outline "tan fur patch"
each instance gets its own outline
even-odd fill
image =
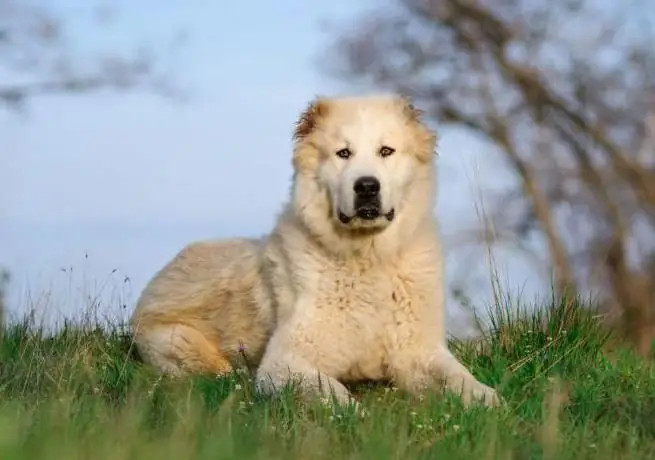
[[[424,121],[423,122],[424,111],[415,107],[408,97],[401,97],[400,100],[403,105],[402,110],[410,124],[416,132],[416,140],[419,145],[426,146],[417,150],[417,158],[422,162],[429,162],[431,159],[431,155],[438,153],[434,149],[437,141],[437,137],[435,133],[427,127]]]
[[[323,118],[327,116],[329,108],[329,103],[320,97],[317,97],[310,103],[305,111],[301,115],[296,125],[293,138],[297,141],[307,137],[315,129],[321,118]]]

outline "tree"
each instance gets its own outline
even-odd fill
[[[622,6],[588,0],[396,0],[394,11],[378,12],[357,19],[351,30],[344,30],[335,43],[327,71],[350,81],[360,81],[410,95],[434,122],[462,127],[487,141],[491,154],[499,154],[518,180],[519,187],[506,189],[498,198],[498,207],[492,209],[495,239],[530,247],[536,239],[547,248],[547,261],[559,293],[595,291],[608,311],[617,312],[641,353],[649,352],[655,329],[655,58],[654,36],[648,28],[647,1],[641,10],[634,2]]]
[[[0,83],[0,104],[7,108],[18,108],[31,99],[48,94],[88,93],[102,89],[128,90],[141,89],[152,89],[165,94],[173,94],[165,76],[157,72],[154,55],[143,48],[136,47],[133,52],[101,51],[97,50],[97,54],[91,56],[79,54],[69,39],[69,29],[66,19],[45,2],[38,1],[28,2],[21,0],[0,0],[0,68],[5,82]],[[95,10],[95,21],[99,27],[110,23],[116,13],[112,8],[98,6]]]
[[[46,95],[69,95],[92,92],[104,89],[112,89],[121,91],[152,90],[161,95],[170,96],[178,95],[164,74],[157,70],[155,57],[141,48],[129,53],[112,51],[104,52],[97,51],[95,55],[81,55],[72,47],[68,37],[69,29],[67,21],[46,2],[18,0],[0,0],[0,108],[18,110],[31,100]],[[110,21],[116,12],[109,8],[97,7],[95,17],[98,27]],[[8,277],[5,271],[0,270],[0,319],[4,310],[3,296]],[[175,45],[182,36],[177,35]]]

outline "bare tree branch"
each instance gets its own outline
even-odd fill
[[[52,8],[39,2],[28,3],[20,0],[0,0],[0,104],[9,109],[20,108],[31,99],[47,95],[60,94],[91,93],[103,89],[126,90],[143,89],[154,90],[162,94],[173,95],[173,88],[157,70],[155,57],[139,48],[132,52],[105,52],[98,50],[96,56],[82,56],[70,44],[68,22]],[[97,21],[98,31],[111,20],[113,10],[104,8],[99,18],[88,18]]]

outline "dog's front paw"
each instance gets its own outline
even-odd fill
[[[465,375],[458,378],[450,378],[447,385],[450,390],[457,392],[460,396],[465,406],[468,406],[473,403],[480,403],[490,407],[498,407],[502,404],[502,400],[494,389],[478,381],[472,376]]]
[[[499,407],[501,404],[501,400],[496,390],[480,382],[476,381],[473,387],[469,393],[470,398],[469,399],[475,402],[479,402],[489,407]]]

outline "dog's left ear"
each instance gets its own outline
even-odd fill
[[[311,133],[316,127],[321,118],[323,118],[327,115],[329,103],[323,97],[318,96],[310,103],[305,111],[301,115],[296,125],[293,136],[296,141],[303,139]]]
[[[430,161],[431,157],[437,152],[435,150],[436,146],[437,136],[424,122],[423,118],[424,112],[421,110],[415,107],[410,98],[405,96],[400,96],[402,112],[410,124],[414,125],[417,134],[415,140],[419,141],[422,145],[422,148],[419,148],[417,152],[417,157],[422,161]]]
[[[411,122],[420,122],[424,112],[421,110],[415,107],[410,98],[406,96],[403,96],[399,99],[401,100],[402,108],[403,112]]]

